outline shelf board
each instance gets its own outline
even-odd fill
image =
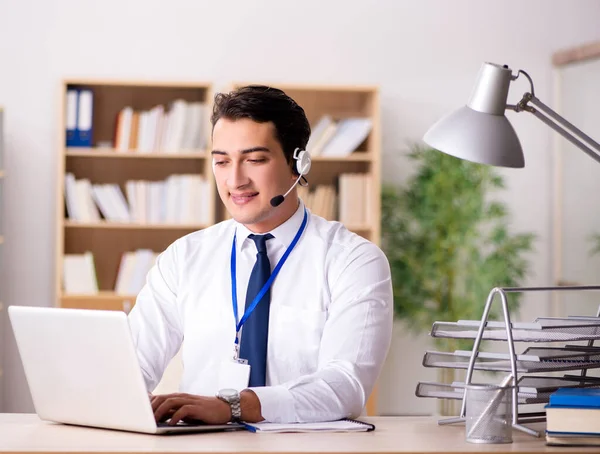
[[[111,310],[129,312],[135,304],[136,300],[136,295],[121,295],[111,291],[101,291],[96,294],[60,294],[60,307],[67,308],[82,309],[105,310]]]
[[[0,178],[4,178],[5,176],[5,171],[1,169],[0,170]]]
[[[118,151],[112,148],[92,148],[68,147],[66,150],[66,157],[91,158],[112,158],[135,159],[202,159],[206,158],[207,154],[204,150],[187,150],[184,152],[139,152],[134,150],[122,151]]]
[[[211,88],[212,83],[208,81],[176,80],[133,79],[108,79],[94,78],[70,79],[63,80],[63,85],[92,86],[121,87],[144,88],[185,88],[205,90]]]
[[[200,230],[206,228],[206,225],[192,224],[145,224],[129,223],[103,222],[86,223],[82,222],[68,220],[64,220],[63,225],[65,228],[92,229],[111,229],[134,230],[193,230],[191,231]]]
[[[318,162],[320,161],[325,162],[349,162],[347,161],[356,162],[369,162],[373,160],[374,154],[369,152],[354,152],[349,155],[345,156],[321,156],[319,155],[311,157],[311,161]]]
[[[351,225],[353,224],[349,224],[345,225],[348,230],[355,232],[368,232],[372,230],[373,226],[365,224],[361,225],[362,224]]]
[[[139,152],[134,150],[122,151],[118,151],[112,148],[88,148],[70,147],[66,149],[66,157],[89,158],[111,158],[134,159],[205,159],[209,154],[204,150],[193,150],[182,152]],[[316,162],[322,161],[325,162],[369,162],[373,160],[373,153],[367,152],[355,152],[346,156],[322,156],[318,155],[311,158]],[[4,174],[0,170],[0,177]]]
[[[105,222],[91,223],[87,223],[65,220],[63,224],[65,228],[82,229],[104,229],[143,230],[200,230],[205,228],[208,226],[193,224],[147,224],[125,223]],[[352,231],[359,231],[363,232],[372,230],[373,226],[366,224],[359,224],[353,225],[349,224],[345,226]],[[0,245],[3,240],[3,236],[0,236]]]
[[[4,242],[4,236],[2,235],[0,235],[0,244],[3,244]]]
[[[61,294],[61,301],[78,300],[112,300],[116,301],[127,300],[135,300],[137,296],[135,295],[131,295],[117,294],[112,291],[100,291],[95,294]]]

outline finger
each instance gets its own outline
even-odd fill
[[[156,395],[158,396],[153,396],[151,403],[153,412],[155,412],[158,407],[170,396],[167,395]]]
[[[186,397],[190,397],[192,396],[186,394],[173,393],[171,394],[153,395],[151,402],[153,411],[154,411],[164,402],[168,399],[170,398],[179,397],[181,398]]]
[[[200,415],[201,411],[201,407],[198,405],[189,404],[185,404],[178,409],[171,417],[169,424],[172,425],[176,425],[179,421],[186,420],[194,420],[198,421],[201,420]]]
[[[156,421],[158,422],[165,422],[169,420],[175,412],[175,410],[174,409],[170,409],[165,415],[161,417],[162,418]]]
[[[168,397],[159,405],[154,412],[155,420],[160,421],[164,420],[166,416],[170,415],[172,412],[177,410],[181,407],[188,403],[189,403],[189,399],[180,398],[176,397]]]

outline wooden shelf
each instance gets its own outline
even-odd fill
[[[367,152],[355,152],[349,155],[341,157],[335,156],[311,156],[311,160],[314,162],[369,162],[373,160],[374,154]]]
[[[200,230],[206,228],[206,225],[186,224],[147,224],[125,223],[106,222],[90,223],[77,222],[77,221],[64,220],[64,227],[72,229],[112,229],[135,230],[187,230],[191,231]]]
[[[4,242],[4,236],[2,235],[0,235],[0,244],[3,244]]]
[[[170,81],[135,79],[136,80],[124,79],[102,79],[91,78],[87,79],[67,79],[63,80],[64,85],[83,86],[112,87],[123,87],[135,89],[165,89],[169,90],[180,89],[189,89],[191,90],[206,89],[211,86],[211,83],[199,81]]]
[[[136,295],[119,295],[113,292],[107,291],[102,291],[97,294],[73,295],[63,294],[59,296],[60,307],[67,308],[82,309],[105,310],[113,310],[129,312],[134,305],[136,300]]]
[[[130,159],[204,159],[208,156],[205,150],[187,150],[184,152],[140,152],[135,150],[121,151],[111,148],[76,148],[68,147],[65,154],[67,158],[71,157],[84,158],[107,158]]]
[[[110,291],[101,291],[96,294],[62,294],[60,298],[64,301],[85,299],[90,300],[111,300],[118,301],[126,299],[136,299],[136,295],[126,295],[118,294],[114,292]]]
[[[180,152],[154,152],[144,153],[133,150],[124,151],[120,151],[110,148],[66,148],[66,157],[89,158],[107,158],[130,159],[204,159],[210,155],[204,150]],[[346,161],[357,162],[370,162],[373,158],[374,154],[369,152],[355,152],[350,155],[341,157],[335,156],[313,156],[312,160],[316,162],[342,162]],[[0,171],[0,178],[4,173]]]
[[[0,178],[4,178],[5,176],[6,175],[4,170],[0,170]]]
[[[374,226],[365,224],[366,225],[355,225],[347,224],[346,227],[350,230],[356,232],[369,232],[374,228],[372,227]]]

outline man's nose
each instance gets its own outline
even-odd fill
[[[230,168],[230,172],[228,176],[227,183],[228,186],[234,188],[246,185],[248,183],[249,179],[244,170],[242,165],[233,163]]]

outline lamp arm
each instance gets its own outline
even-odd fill
[[[524,110],[531,113],[570,142],[583,151],[596,161],[600,163],[600,144],[594,140],[578,128],[551,109],[536,97],[529,93],[525,93],[521,101],[515,106],[506,106],[517,112]],[[527,104],[530,103],[538,109]]]

